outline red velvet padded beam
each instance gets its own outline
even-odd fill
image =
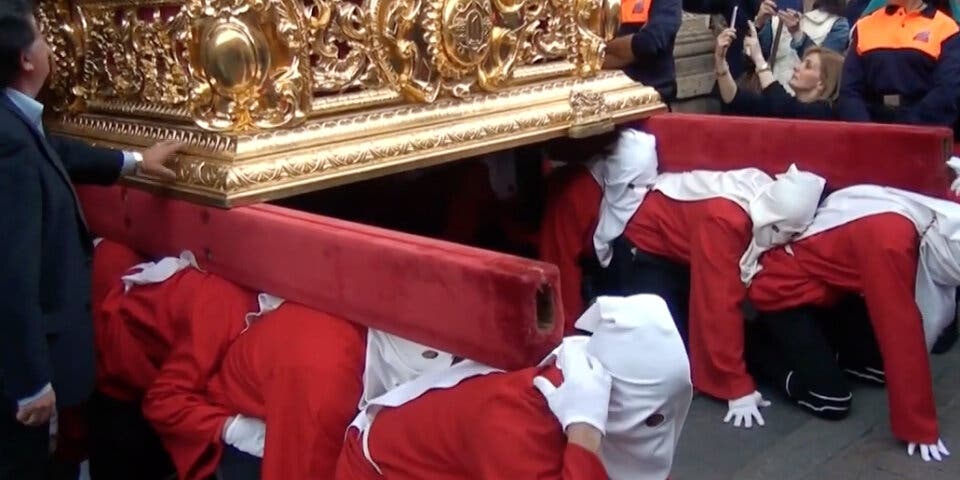
[[[196,254],[202,268],[245,286],[270,293],[372,327],[500,368],[516,369],[534,365],[559,343],[564,328],[559,318],[559,273],[554,265],[267,205],[222,210],[157,196],[125,187],[84,187],[78,190],[91,228],[100,235],[152,256],[174,255],[187,248]]]
[[[945,196],[953,176],[945,164],[953,148],[952,132],[947,128],[793,120],[671,113],[653,116],[637,125],[657,137],[659,163],[662,171],[680,171],[696,169],[724,170],[751,167],[761,168],[772,174],[782,172],[793,162],[800,168],[817,173],[828,180],[828,188],[835,189],[862,183],[870,183],[901,188],[937,197]]]

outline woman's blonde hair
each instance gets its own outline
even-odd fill
[[[835,102],[839,95],[841,74],[843,69],[844,56],[830,49],[821,47],[811,47],[804,52],[803,60],[812,54],[818,54],[820,58],[820,81],[823,85],[823,89],[818,99],[819,100],[831,103]]]

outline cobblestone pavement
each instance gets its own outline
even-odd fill
[[[694,400],[681,441],[672,480],[943,480],[960,480],[960,346],[956,346],[948,354],[933,357],[933,370],[942,439],[954,454],[942,463],[924,463],[916,453],[914,457],[907,456],[905,445],[893,438],[890,432],[885,389],[854,384],[854,401],[852,415],[841,422],[829,422],[816,419],[797,409],[783,397],[762,386],[761,391],[774,402],[773,406],[763,410],[767,426],[748,430],[735,429],[722,423],[727,405],[698,395]]]

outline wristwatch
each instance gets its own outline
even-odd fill
[[[771,71],[771,69],[769,65],[765,60],[764,62],[756,66],[755,72],[758,74],[765,71]]]

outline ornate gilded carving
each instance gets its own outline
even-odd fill
[[[579,76],[589,76],[594,74],[602,68],[605,47],[605,43],[616,35],[620,22],[620,0],[573,0],[569,2],[574,8],[576,21],[574,27],[577,37],[577,48],[576,63]]]
[[[306,39],[302,36],[306,30],[301,5],[294,0],[189,0],[180,14],[183,28],[177,32],[177,39],[187,45],[183,50],[191,81],[190,107],[202,128],[219,131],[242,131],[254,128],[269,129],[298,123],[307,117],[311,98],[309,60]]]
[[[604,42],[618,29],[619,0],[41,0],[40,22],[54,49],[57,71],[50,84],[57,105],[73,112],[47,123],[54,131],[120,147],[143,146],[164,137],[188,144],[177,164],[178,180],[173,186],[144,178],[130,179],[219,205],[251,202],[469,156],[471,152],[494,150],[564,135],[585,135],[663,108],[655,91],[635,83],[620,72],[601,72]]]
[[[74,81],[80,77],[80,60],[84,55],[83,27],[81,13],[67,0],[49,0],[38,11],[37,18],[40,29],[47,33],[47,39],[53,51],[52,71],[48,80],[48,97],[47,102],[56,111],[70,110],[75,112],[81,109],[82,105],[72,91]]]
[[[369,18],[368,11],[355,3],[330,0],[305,0],[305,17],[307,25],[307,39],[310,43],[310,52],[313,59],[311,70],[314,91],[320,93],[334,93],[363,88],[375,88],[385,85],[371,56]]]

